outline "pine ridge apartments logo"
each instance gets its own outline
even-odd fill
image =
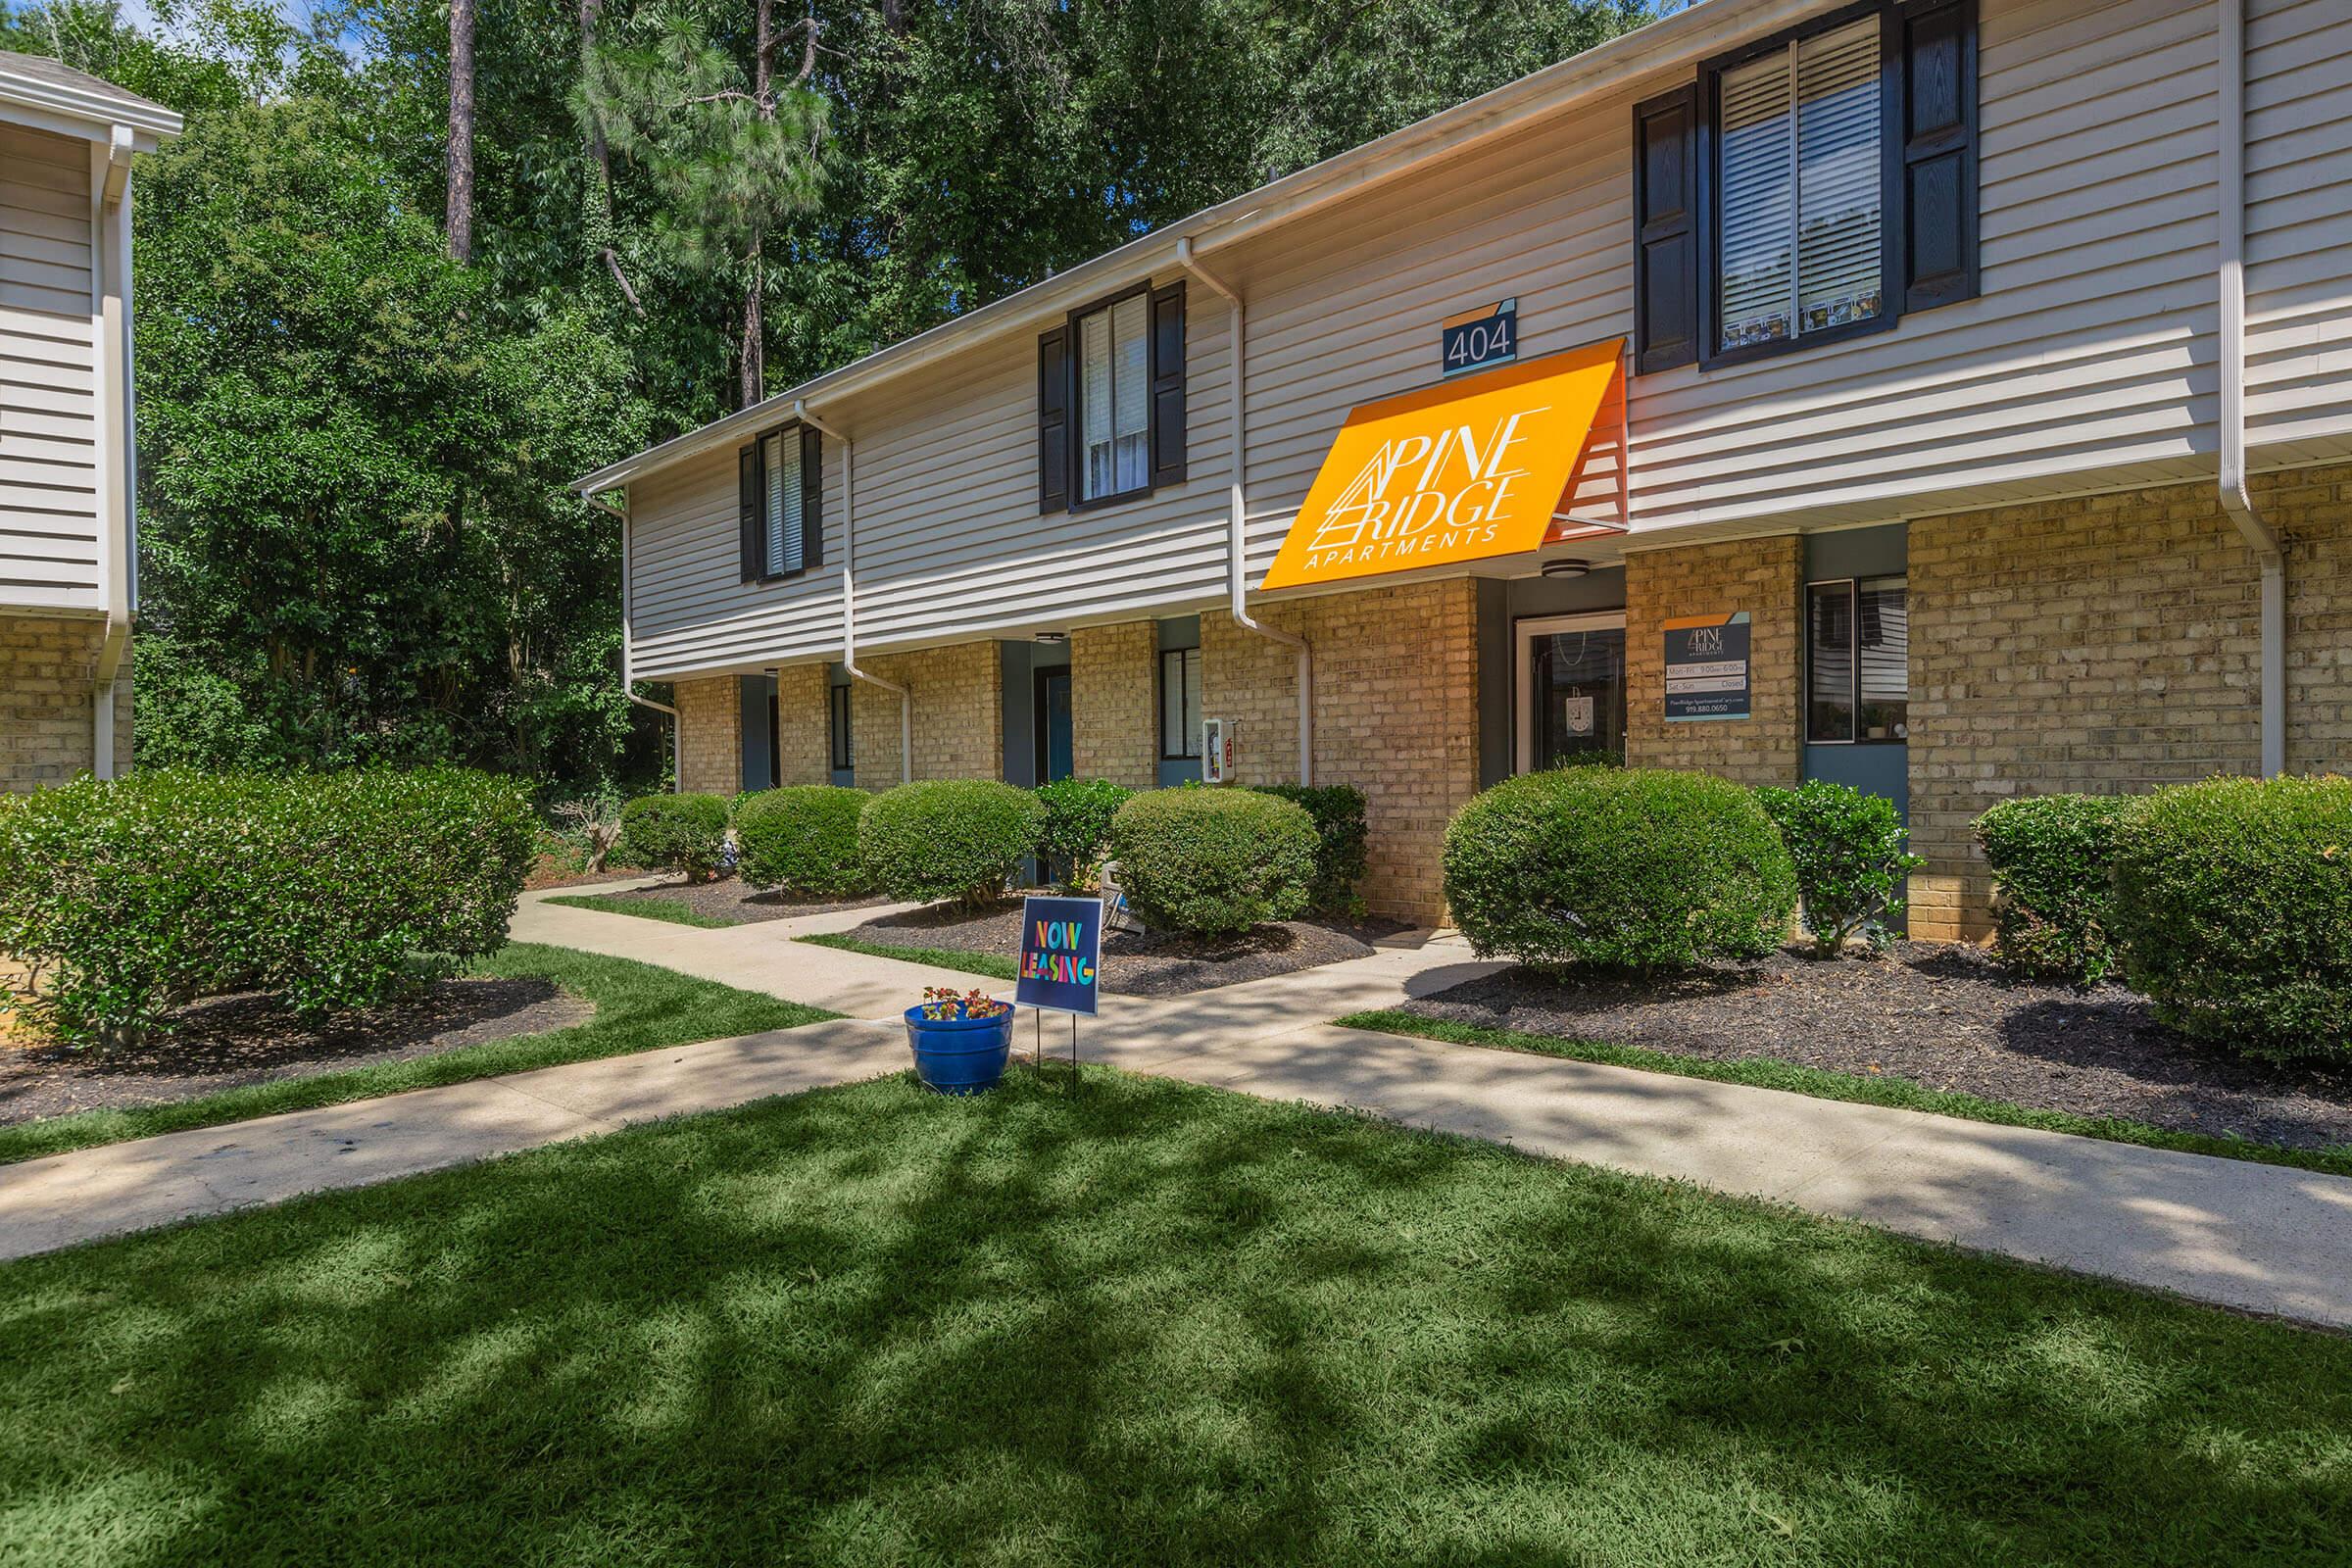
[[[1396,568],[1413,564],[1409,557],[1494,544],[1499,530],[1493,519],[1507,513],[1514,504],[1514,487],[1531,477],[1532,469],[1515,464],[1514,451],[1526,443],[1522,422],[1548,410],[1548,404],[1513,412],[1489,426],[1483,435],[1468,425],[1442,427],[1433,434],[1409,433],[1386,441],[1356,472],[1309,539],[1306,569],[1320,572],[1342,564],[1378,564]]]

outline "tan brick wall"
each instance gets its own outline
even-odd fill
[[[1627,764],[1705,771],[1749,784],[1794,784],[1800,775],[1799,719],[1802,539],[1791,535],[1629,553],[1627,560]],[[1750,654],[1751,715],[1748,719],[1670,722],[1664,718],[1664,622],[1673,617],[1743,612],[1751,615]]]
[[[1913,846],[1930,863],[1913,882],[1913,933],[1975,940],[1989,933],[1989,876],[1970,837],[1970,823],[1990,805],[2015,796],[2062,792],[2128,793],[2259,766],[2258,567],[2206,482],[1915,519],[1910,526],[1910,768]],[[2288,536],[2288,767],[2298,771],[2343,769],[2352,760],[2352,466],[2259,476],[2253,486],[2258,508]]]
[[[0,613],[0,791],[22,793],[67,780],[94,765],[94,682],[104,624],[95,618],[45,617]],[[115,756],[118,774],[130,768],[132,724],[131,662],[127,648],[119,669],[116,691]]]
[[[913,779],[1003,777],[1002,662],[996,642],[976,642],[911,653],[860,658],[858,663],[872,675],[906,686],[912,694]],[[855,773],[858,787],[882,791],[901,782],[901,700],[898,694],[864,680],[853,686],[853,727]]]
[[[677,682],[674,689],[678,719],[678,757],[679,788],[684,792],[734,795],[740,791],[742,778],[741,710],[738,678],[726,676]]]
[[[1315,782],[1354,785],[1366,794],[1368,871],[1359,891],[1374,911],[1427,924],[1443,918],[1442,849],[1446,823],[1478,789],[1479,730],[1475,587],[1458,579],[1310,599],[1255,611],[1260,622],[1306,635],[1314,651]],[[1248,784],[1297,781],[1296,651],[1239,626],[1223,612],[1202,614],[1203,716],[1231,718],[1240,724],[1237,780]]]
[[[824,664],[807,664],[782,668],[777,673],[777,725],[778,778],[782,786],[830,783],[830,673]]]
[[[1157,781],[1157,732],[1156,625],[1149,620],[1076,630],[1070,639],[1073,772],[1077,778],[1102,778],[1132,788],[1150,788]]]

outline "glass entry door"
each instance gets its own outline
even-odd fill
[[[1520,773],[1549,768],[1576,761],[1582,754],[1607,754],[1620,760],[1623,757],[1626,705],[1626,637],[1623,612],[1524,619],[1516,622],[1518,707],[1516,766]]]

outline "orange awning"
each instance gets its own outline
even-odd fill
[[[1624,405],[1622,337],[1425,387],[1354,409],[1342,426],[1261,588],[1270,590],[1348,579],[1536,550],[1574,492],[1597,419]]]

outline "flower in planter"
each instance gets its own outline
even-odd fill
[[[925,987],[923,993],[922,1013],[927,1020],[940,1021],[962,1017],[975,1019],[993,1017],[1011,1010],[1011,1004],[989,997],[976,987],[960,995],[949,987]]]

